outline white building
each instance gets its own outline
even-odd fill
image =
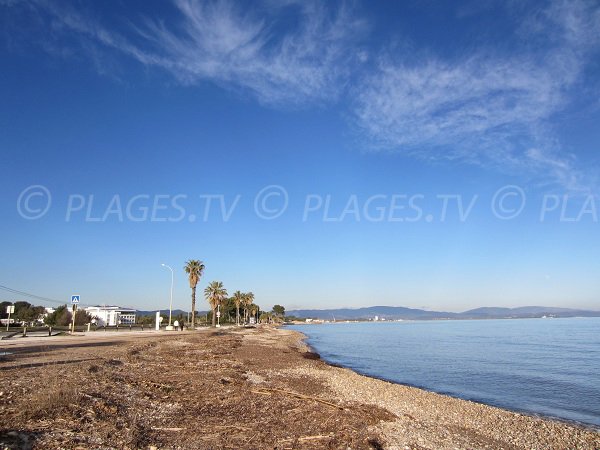
[[[126,325],[135,324],[136,318],[136,310],[107,305],[108,306],[100,306],[86,307],[85,311],[93,317],[96,321],[95,323],[99,326],[105,326]]]

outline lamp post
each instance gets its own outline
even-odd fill
[[[168,268],[171,272],[171,283],[170,296],[169,317],[169,322],[167,328],[166,326],[166,330],[170,331],[174,329],[173,328],[171,324],[172,314],[172,310],[173,290],[173,280],[174,274],[173,270],[170,266],[163,263],[161,265],[164,267]]]

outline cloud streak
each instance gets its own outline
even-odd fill
[[[50,4],[44,5],[62,26],[131,57],[146,66],[163,69],[185,86],[209,81],[226,88],[249,92],[263,104],[280,106],[293,106],[334,101],[343,90],[349,76],[352,59],[357,57],[351,47],[364,28],[364,23],[353,16],[350,7],[344,3],[333,9],[316,2],[289,2],[277,5],[262,4],[261,14],[241,10],[237,4],[227,1],[174,0],[177,19],[167,22],[149,18],[130,25],[127,35],[108,29],[72,10],[66,11]],[[286,15],[294,19],[285,23]]]
[[[576,158],[563,150],[553,131],[553,119],[567,108],[584,76],[588,59],[600,48],[600,7],[588,0],[554,1],[519,20],[516,32],[522,45],[508,55],[493,53],[493,48],[482,46],[457,58],[427,53],[419,56],[418,50],[384,51],[370,68],[367,52],[360,42],[369,28],[350,3],[332,4],[296,1],[255,3],[251,11],[237,3],[226,1],[172,0],[173,14],[166,20],[148,17],[129,19],[123,27],[105,27],[89,15],[46,0],[33,0],[27,7],[50,15],[52,35],[59,36],[76,35],[85,54],[95,61],[100,72],[110,73],[113,66],[103,71],[103,58],[115,50],[149,68],[159,68],[181,84],[192,86],[208,82],[249,95],[268,106],[281,108],[338,103],[341,98],[350,104],[354,125],[362,143],[371,149],[399,153],[423,159],[449,159],[542,178],[575,190],[581,189],[584,181]],[[22,3],[16,0],[0,0],[10,7]]]
[[[168,70],[182,82],[192,84],[205,79],[212,80],[220,84],[230,84],[250,91],[262,102],[278,104],[287,103],[300,103],[336,99],[349,72],[348,54],[355,36],[362,26],[360,22],[352,17],[348,8],[344,5],[332,12],[319,3],[300,3],[276,8],[260,18],[244,15],[228,2],[210,3],[201,3],[191,0],[177,0],[176,5],[183,18],[182,27],[176,32],[150,21],[147,26],[150,33],[144,35],[153,42],[161,56],[157,64]],[[275,40],[273,29],[279,25],[277,13],[290,8],[295,10],[297,22]]]
[[[528,19],[523,23],[523,38],[532,41],[541,37],[550,44],[542,51],[531,52],[525,51],[506,57],[489,55],[489,49],[482,49],[458,60],[447,60],[440,56],[428,56],[415,63],[399,55],[381,57],[376,71],[367,76],[356,89],[357,95],[354,110],[357,125],[373,149],[397,152],[426,159],[454,159],[487,166],[492,165],[506,171],[542,175],[570,189],[582,189],[582,175],[577,169],[574,157],[561,151],[550,124],[553,116],[569,105],[570,91],[581,78],[587,55],[597,49],[600,29],[599,8],[584,2],[553,3],[540,17]]]

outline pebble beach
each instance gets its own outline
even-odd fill
[[[8,355],[0,359],[0,370],[6,382],[2,390],[0,440],[2,448],[257,448],[290,449],[300,448],[431,449],[600,449],[600,434],[594,429],[550,419],[526,415],[364,376],[347,369],[332,366],[321,360],[304,342],[304,334],[283,328],[262,326],[258,328],[234,328],[175,333],[135,333],[125,336],[77,336],[19,345],[1,344]]]

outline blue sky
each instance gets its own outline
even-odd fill
[[[199,291],[211,280],[221,280],[229,290],[253,291],[262,307],[353,307],[383,304],[458,311],[478,306],[546,305],[600,309],[600,224],[598,220],[600,116],[600,8],[595,1],[545,2],[272,2],[63,2],[0,0],[0,179],[1,285],[61,301],[78,292],[89,305],[104,302],[150,309],[167,306],[170,275],[161,262],[176,269],[174,307],[188,308],[190,291],[182,267],[186,258],[202,259],[207,266]]]

